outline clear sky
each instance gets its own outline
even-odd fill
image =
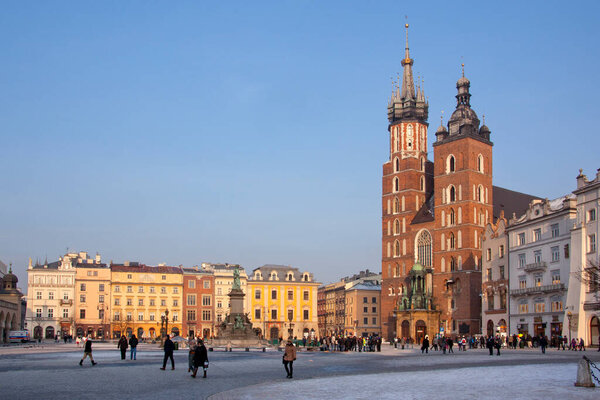
[[[0,260],[12,263],[25,289],[27,258],[55,260],[67,250],[100,252],[105,262],[130,260],[188,266],[205,262],[241,263],[248,271],[266,263],[287,264],[315,273],[317,280],[327,283],[366,268],[381,271],[381,169],[388,156],[386,107],[391,91],[391,77],[402,70],[405,14],[409,16],[411,53],[415,74],[422,76],[430,105],[430,145],[442,110],[447,117],[453,111],[461,61],[471,82],[471,104],[480,117],[485,114],[494,144],[494,184],[551,199],[573,191],[579,167],[591,178],[600,166],[598,153],[599,31],[600,2],[489,2],[346,1],[200,2],[194,1],[26,2],[3,2],[0,17],[0,131],[1,155]]]

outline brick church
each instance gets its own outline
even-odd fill
[[[419,342],[426,335],[432,337],[439,332],[453,337],[481,333],[481,238],[485,225],[497,218],[501,210],[508,214],[526,208],[531,196],[492,186],[492,146],[490,129],[481,122],[471,106],[470,82],[464,75],[457,81],[456,108],[445,126],[441,124],[435,132],[433,160],[428,160],[428,103],[422,89],[414,83],[408,40],[408,25],[407,32],[402,81],[396,88],[388,104],[389,134],[389,160],[383,164],[382,195],[382,325],[384,337],[411,337]]]

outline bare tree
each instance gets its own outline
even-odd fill
[[[596,263],[592,261],[588,261],[586,266],[581,268],[577,271],[573,273],[574,277],[587,287],[587,292],[591,294],[597,302],[600,301],[600,263]]]

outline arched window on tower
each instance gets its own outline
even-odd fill
[[[450,186],[449,191],[449,202],[455,202],[456,200],[456,191],[454,186]]]
[[[393,190],[394,192],[398,192],[399,190],[399,178],[397,177],[394,178]]]
[[[400,243],[397,239],[394,243],[394,257],[399,257],[400,255]]]
[[[454,172],[455,170],[455,159],[453,155],[449,155],[447,159],[447,163],[446,170],[447,173]]]
[[[421,176],[420,181],[420,189],[421,191],[425,191],[425,177],[423,176]]]
[[[395,197],[394,202],[394,208],[393,212],[396,214],[400,212],[400,202],[398,198],[399,197]]]
[[[397,156],[394,160],[394,172],[399,172],[400,170],[400,161],[398,157]]]
[[[482,155],[480,153],[478,156],[478,172],[483,173],[484,173],[484,160]]]
[[[482,203],[484,202],[484,192],[482,184],[477,187],[477,200]]]
[[[455,214],[454,209],[451,209],[450,212],[449,217],[450,215],[450,224],[451,226],[455,224]]]
[[[422,230],[418,236],[416,241],[417,245],[417,259],[416,261],[425,267],[432,267],[432,239],[431,234],[426,230]]]
[[[456,268],[455,261],[454,257],[451,257],[450,260],[450,271],[455,271]]]
[[[396,235],[400,234],[400,223],[398,219],[397,218],[394,222],[394,234]]]
[[[414,137],[414,132],[413,127],[412,125],[408,125],[407,132],[407,150],[411,150],[413,149]]]
[[[449,249],[455,249],[455,237],[453,233],[450,233],[449,238]]]
[[[426,158],[422,157],[420,159],[420,169],[423,173],[425,170],[425,159]]]

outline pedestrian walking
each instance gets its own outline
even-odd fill
[[[495,342],[495,347],[497,351],[496,355],[499,356],[500,356],[501,342],[500,336],[496,335]]]
[[[130,351],[130,360],[136,360],[137,352],[137,346],[139,341],[135,335],[136,334],[132,334],[132,336],[129,341]]]
[[[207,378],[207,371],[209,363],[207,354],[207,350],[203,342],[200,338],[194,352],[193,365],[193,372],[192,377],[195,378],[199,367],[203,367],[203,378]]]
[[[584,339],[582,338],[580,338],[579,345],[579,351],[585,351]]]
[[[546,350],[546,348],[548,345],[548,340],[546,336],[543,336],[541,335],[539,343],[541,348],[542,354],[545,354]]]
[[[428,354],[429,344],[429,339],[427,335],[426,335],[423,340],[421,348],[422,353],[424,352]]]
[[[123,335],[122,335],[117,345],[121,352],[121,360],[125,360],[126,358],[126,351],[128,347],[128,342],[125,336]]]
[[[451,337],[450,336],[447,340],[448,349],[448,353],[454,353],[453,350],[453,341]]]
[[[288,340],[285,349],[283,357],[283,364],[285,369],[287,373],[287,378],[293,378],[293,363],[296,359],[296,349],[291,340]]]
[[[174,344],[170,339],[169,335],[166,335],[165,341],[164,344],[164,352],[163,365],[160,369],[165,371],[167,360],[170,358],[172,366],[172,370],[176,369],[175,368],[175,365],[173,356],[174,348]]]
[[[84,352],[84,354],[79,364],[81,367],[85,358],[89,357],[93,366],[97,364],[94,360],[92,354],[92,341],[89,337],[85,343]]]
[[[492,336],[490,335],[487,340],[486,342],[486,346],[488,349],[490,357],[491,356],[493,356],[494,340]]]
[[[198,343],[193,335],[190,335],[188,339],[188,372],[192,371],[194,367],[194,356],[196,348]]]

